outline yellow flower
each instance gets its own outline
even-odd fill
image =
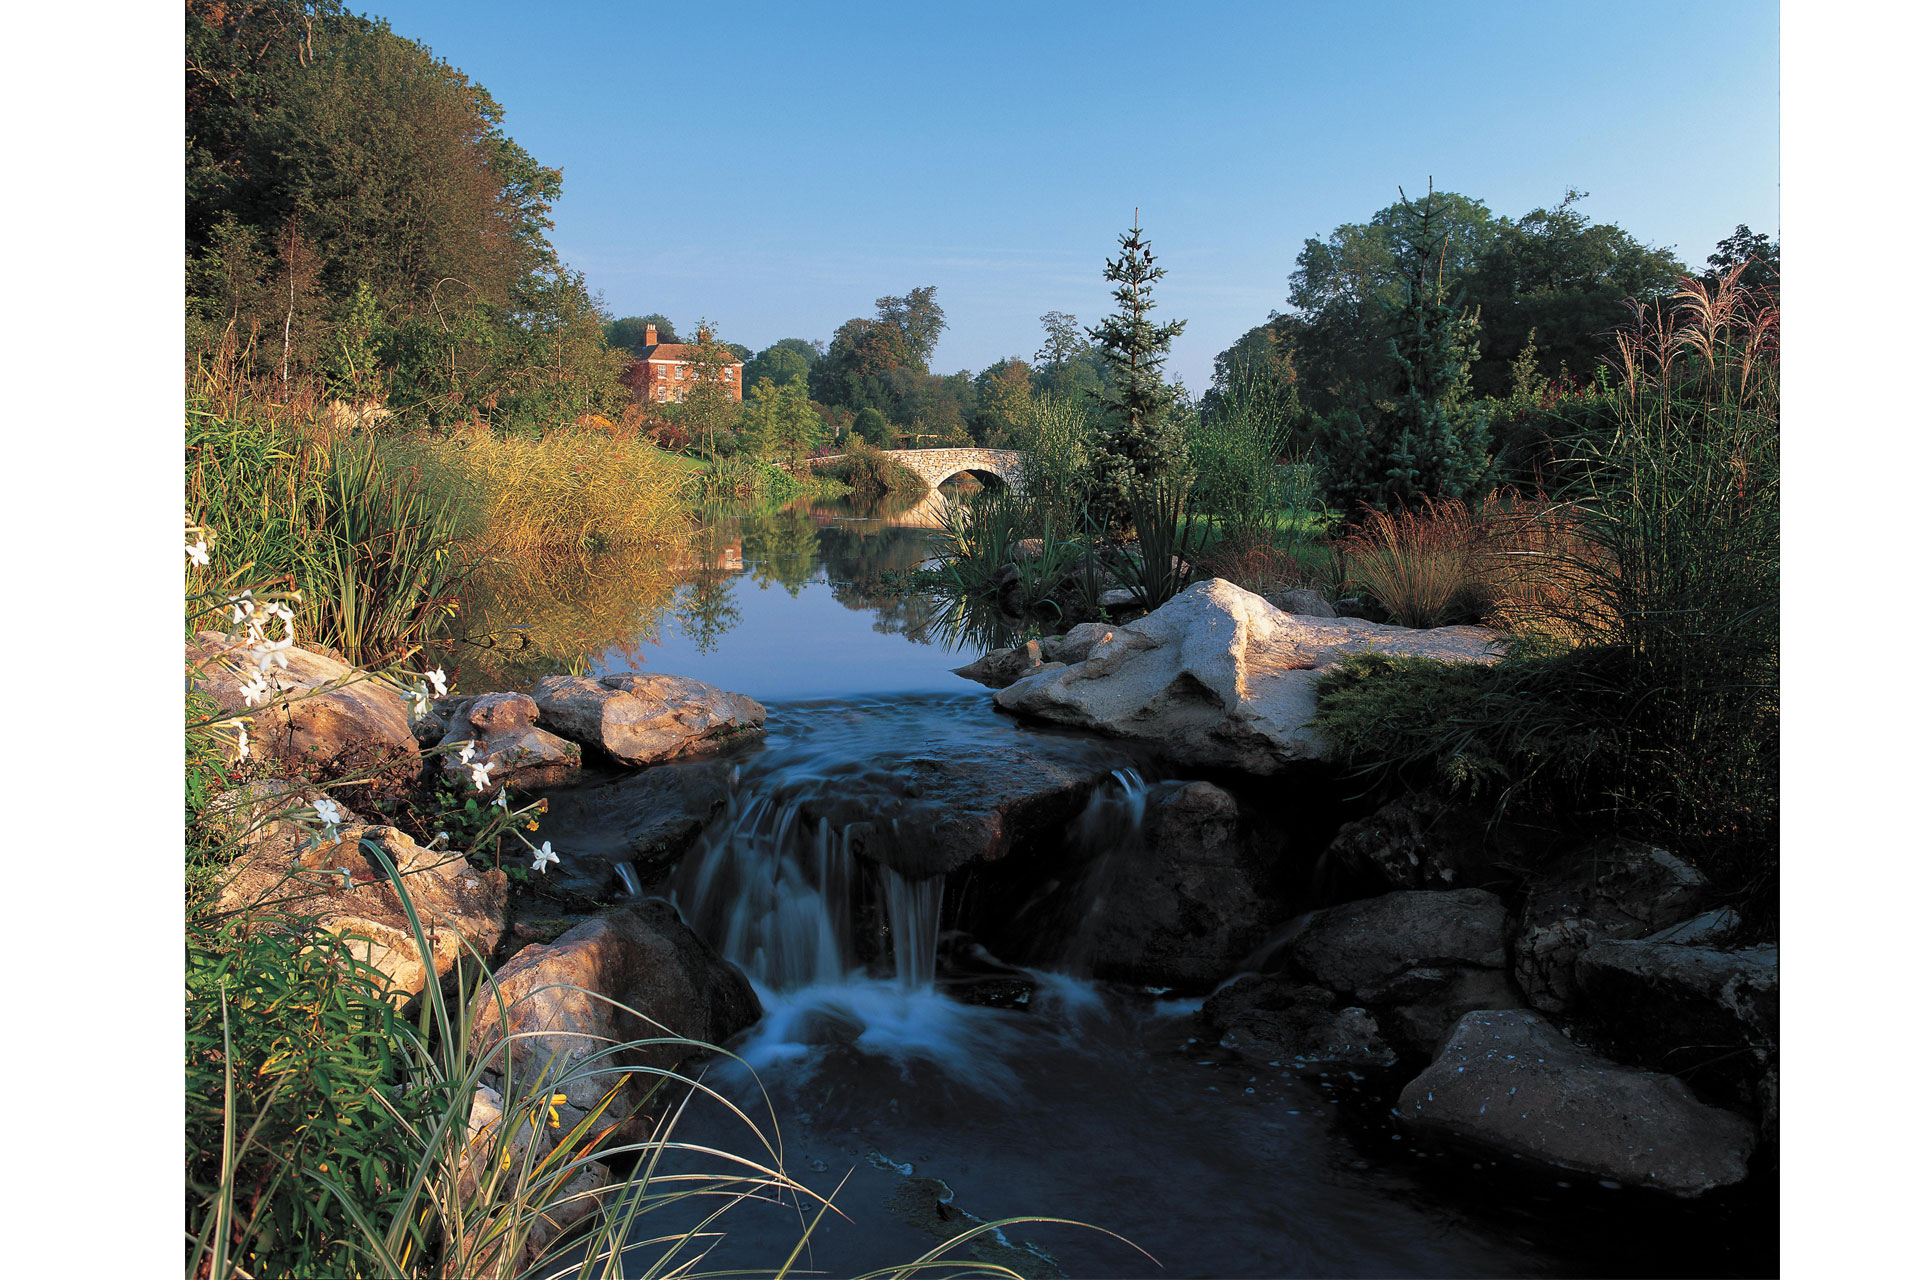
[[[538,831],[539,827],[538,821],[532,821],[529,825],[529,831]]]

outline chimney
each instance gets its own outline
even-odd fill
[[[649,323],[646,327],[645,334],[645,345],[650,346],[657,345],[659,341],[657,331],[657,327],[653,324]]]

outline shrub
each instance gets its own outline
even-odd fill
[[[840,481],[856,496],[874,497],[892,492],[914,502],[925,497],[929,491],[927,484],[916,472],[892,459],[857,435],[848,439],[843,457],[818,468],[820,472]]]
[[[593,431],[565,430],[539,437],[502,437],[483,427],[469,427],[441,440],[415,436],[388,446],[394,462],[414,469],[426,487],[456,510],[459,533],[477,548],[496,553],[524,553],[551,549],[623,547],[667,549],[684,538],[689,520],[679,471],[650,444]]]

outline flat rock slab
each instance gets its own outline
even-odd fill
[[[1759,946],[1733,950],[1648,939],[1598,942],[1580,956],[1575,973],[1584,998],[1582,1009],[1600,1044],[1635,1061],[1684,1075],[1709,1096],[1723,1095],[1741,1102],[1761,1118],[1763,1136],[1775,1136],[1778,1120],[1779,972],[1777,946]]]
[[[1196,583],[1157,610],[1094,643],[1085,660],[1059,669],[1036,671],[995,693],[995,704],[1018,715],[1145,742],[1180,765],[1231,768],[1265,776],[1297,762],[1326,759],[1326,743],[1306,726],[1315,709],[1319,676],[1348,656],[1369,651],[1461,662],[1490,662],[1500,655],[1497,634],[1479,626],[1415,630],[1353,619],[1292,616],[1222,578]]]
[[[257,760],[276,760],[322,781],[370,771],[392,784],[410,783],[420,772],[421,757],[401,691],[383,679],[331,657],[300,648],[282,649],[287,666],[272,665],[267,678],[274,697],[264,705],[247,706],[242,686],[257,669],[246,644],[216,632],[202,631],[185,648],[185,663],[195,688],[209,695],[222,710],[251,716],[249,756]]]
[[[796,782],[784,802],[798,804],[804,817],[842,834],[851,853],[913,879],[944,875],[973,863],[998,861],[1025,841],[1058,835],[1081,812],[1098,781],[1128,759],[1116,752],[1110,760],[1080,746],[1050,752],[1042,742],[1029,746],[941,745],[922,752],[881,755],[870,760],[843,763]]]
[[[1533,880],[1514,943],[1515,975],[1533,1005],[1553,1014],[1565,1010],[1577,997],[1575,966],[1581,954],[1600,940],[1637,938],[1659,928],[1687,920],[1698,910],[1705,893],[1706,880],[1694,866],[1665,849],[1628,840],[1610,840],[1567,856]]]
[[[546,791],[548,806],[538,837],[549,840],[562,855],[562,862],[533,887],[602,900],[624,886],[616,869],[620,863],[631,864],[640,882],[654,881],[670,869],[729,802],[735,766],[723,760],[675,761],[610,781]]]
[[[752,698],[679,676],[632,673],[599,677],[557,676],[541,679],[532,692],[543,726],[629,766],[649,765],[684,756],[717,750],[764,731],[765,708]]]
[[[1738,1115],[1704,1104],[1676,1077],[1626,1067],[1575,1046],[1538,1014],[1527,1010],[1470,1012],[1460,1020],[1430,1066],[1405,1086],[1397,1109],[1410,1128],[1459,1140],[1498,1154],[1535,1161],[1598,1178],[1688,1197],[1742,1181],[1755,1143],[1754,1126]]]

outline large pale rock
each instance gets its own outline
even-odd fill
[[[549,809],[541,821],[540,835],[565,852],[560,863],[532,886],[541,893],[608,902],[627,888],[618,866],[629,864],[640,883],[655,880],[671,869],[730,800],[735,767],[722,759],[672,762],[614,780],[546,792]]]
[[[1043,654],[1046,661],[1067,664],[1084,662],[1094,647],[1111,636],[1115,629],[1112,624],[1097,622],[1081,622],[1062,635],[1045,637],[1041,642]]]
[[[1778,947],[1760,946],[1736,950],[1649,940],[1599,941],[1580,956],[1576,969],[1586,1023],[1608,1050],[1639,1063],[1683,1076],[1708,1095],[1737,1101],[1759,1116],[1764,1137],[1776,1138],[1778,1119],[1779,992]]]
[[[522,788],[560,786],[580,776],[581,747],[533,724],[540,714],[535,700],[521,693],[488,693],[470,701],[453,715],[440,745],[453,747],[470,742],[475,747],[474,762],[492,764],[488,793],[509,785]],[[456,751],[441,757],[442,774],[462,791],[471,784],[471,773]]]
[[[537,1079],[568,1096],[561,1123],[576,1122],[618,1086],[623,1074],[635,1068],[670,1070],[700,1051],[683,1040],[717,1045],[759,1019],[762,1009],[746,977],[689,929],[669,902],[651,898],[588,920],[549,944],[529,944],[497,971],[489,988],[480,991],[473,1008],[476,1052],[485,1054],[501,1043],[503,1028],[515,1037],[507,1046],[517,1087],[531,1087]],[[624,1096],[608,1108],[612,1123],[632,1113],[632,1103]],[[671,1042],[641,1045],[630,1042],[670,1038]],[[495,1054],[492,1070],[505,1066]]]
[[[1383,1033],[1402,1053],[1418,1059],[1430,1055],[1452,1023],[1468,1010],[1516,1007],[1524,1002],[1506,973],[1505,910],[1496,896],[1480,888],[1449,891],[1401,891],[1320,911],[1292,940],[1280,954],[1283,965],[1304,981],[1325,988],[1373,1013]]]
[[[1293,982],[1277,974],[1244,976],[1210,997],[1201,1008],[1201,1021],[1218,1039],[1219,1046],[1254,1060],[1290,1060],[1297,1063],[1355,1068],[1385,1068],[1395,1064],[1398,1056],[1382,1036],[1374,1016],[1356,1006],[1344,1005],[1327,989]]]
[[[1532,1160],[1597,1178],[1689,1197],[1743,1180],[1754,1143],[1754,1127],[1738,1115],[1701,1103],[1682,1081],[1668,1075],[1630,1068],[1578,1048],[1532,1010],[1471,1011],[1458,1022],[1431,1064],[1402,1090],[1397,1109],[1409,1127],[1466,1142],[1496,1154]]]
[[[1638,938],[1654,930],[1686,920],[1700,909],[1706,880],[1691,864],[1663,849],[1627,840],[1612,840],[1565,857],[1531,884],[1514,943],[1514,975],[1533,1005],[1548,1012],[1563,1012],[1576,997],[1575,966],[1581,954],[1598,940]]]
[[[562,736],[598,750],[624,764],[639,766],[714,750],[764,731],[765,708],[748,696],[726,692],[704,682],[668,675],[633,673],[599,677],[555,676],[540,680],[532,694],[544,725]]]
[[[279,831],[234,863],[220,887],[215,907],[222,912],[284,915],[308,919],[329,932],[348,938],[348,950],[388,976],[396,993],[418,994],[429,981],[446,975],[464,956],[485,959],[503,935],[507,881],[501,870],[478,871],[458,852],[422,848],[403,832],[388,826],[343,825],[336,840],[292,843]],[[360,841],[376,845],[396,869],[427,935],[429,955],[422,955],[396,887]]]
[[[275,695],[266,705],[247,706],[241,687],[257,668],[246,645],[216,632],[202,631],[186,646],[185,663],[194,687],[210,696],[221,710],[251,715],[249,755],[256,760],[277,760],[320,781],[367,773],[395,786],[410,782],[419,776],[421,757],[401,691],[383,679],[326,655],[299,648],[283,649],[287,667],[272,666],[268,682]]]
[[[1293,616],[1221,578],[1194,584],[1173,600],[1094,645],[1084,661],[1061,669],[1032,673],[994,694],[996,705],[1023,716],[1146,742],[1181,765],[1232,768],[1266,776],[1297,762],[1325,758],[1325,741],[1306,726],[1316,706],[1315,686],[1321,674],[1349,656],[1366,651],[1413,655],[1447,661],[1492,661],[1499,653],[1496,634],[1478,626],[1415,630],[1350,619]]]

